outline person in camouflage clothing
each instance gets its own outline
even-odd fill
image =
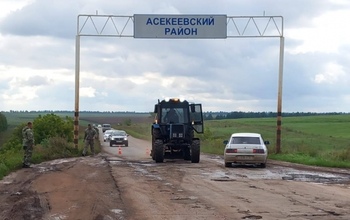
[[[33,126],[32,122],[28,122],[26,126],[22,129],[23,145],[24,152],[23,165],[22,167],[24,168],[28,168],[30,167],[33,149],[34,143],[34,135],[32,126]]]
[[[88,128],[85,129],[84,141],[85,143],[84,149],[82,155],[83,156],[87,156],[88,146],[90,146],[90,148],[92,155],[95,155],[94,146],[94,140],[96,137],[96,130],[93,128],[92,128],[91,124],[88,124]]]

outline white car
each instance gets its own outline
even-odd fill
[[[106,130],[103,135],[104,142],[109,141],[110,141],[111,135],[113,131],[113,129],[109,129],[111,130]]]
[[[255,133],[235,133],[231,135],[230,139],[223,142],[225,144],[226,144],[224,152],[224,163],[225,167],[231,167],[232,163],[247,164],[256,164],[261,166],[259,167],[265,168],[267,160],[268,152],[266,145],[269,144],[269,141],[264,141],[261,134]]]

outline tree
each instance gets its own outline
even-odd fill
[[[131,126],[132,122],[133,121],[129,118],[128,118],[124,120],[124,124],[127,126]]]
[[[0,114],[0,132],[3,131],[7,130],[8,126],[7,119],[5,115],[1,113]]]
[[[60,137],[65,139],[69,142],[73,142],[73,134],[72,130],[73,126],[73,121],[71,118],[67,117],[64,119],[52,113],[53,114],[48,114],[44,116],[39,115],[39,117],[34,120],[33,124],[34,130],[34,134],[35,142],[39,144],[40,143],[44,140],[49,139],[55,137]]]
[[[206,118],[204,119],[209,120],[213,120],[213,117],[211,113],[210,113],[204,117]]]

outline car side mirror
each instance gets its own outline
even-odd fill
[[[270,144],[269,141],[264,141],[265,146],[266,145],[269,145]]]
[[[227,145],[225,144],[228,144],[228,140],[224,140],[223,143],[223,144]]]

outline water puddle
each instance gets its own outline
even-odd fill
[[[306,182],[325,183],[339,183],[348,182],[350,181],[349,177],[341,176],[330,175],[324,174],[312,174],[294,173],[290,173],[292,174],[288,174],[282,177],[283,180],[289,180]]]

